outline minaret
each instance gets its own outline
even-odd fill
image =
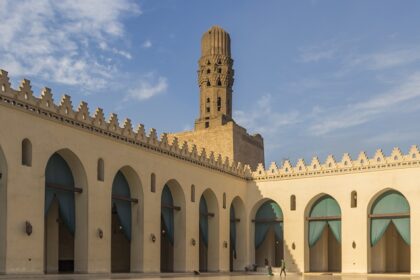
[[[195,130],[210,128],[223,125],[232,120],[232,90],[234,70],[232,69],[233,61],[231,57],[230,42],[230,37],[228,33],[218,26],[213,26],[208,31],[203,34],[201,42],[201,56],[199,60],[198,83],[200,90],[200,115],[195,124]]]

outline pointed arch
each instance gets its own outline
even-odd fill
[[[6,258],[6,211],[7,197],[6,197],[8,178],[8,167],[5,155],[3,152],[1,145],[0,147],[0,272],[5,272]]]
[[[307,205],[305,211],[305,237],[306,249],[305,256],[308,265],[306,268],[307,271],[322,272],[332,272],[341,271],[341,208],[335,198],[330,195],[322,193],[314,197]]]
[[[229,221],[230,229],[230,271],[242,271],[247,264],[246,255],[246,218],[245,205],[242,199],[238,196],[235,196],[230,205],[230,217]]]
[[[397,190],[388,188],[381,191],[374,195],[370,201],[367,208],[368,214],[368,245],[369,243],[368,256],[369,261],[368,268],[368,272],[378,272],[382,273],[393,272],[410,272],[411,252],[410,205],[405,196]]]
[[[45,215],[45,233],[46,237],[45,256],[45,271],[54,273],[60,271],[87,272],[87,261],[86,257],[87,251],[87,230],[88,226],[87,221],[87,192],[88,184],[85,169],[80,159],[74,152],[66,148],[57,151],[51,155],[45,165],[45,204],[44,209]],[[63,256],[54,253],[60,246],[64,246]],[[57,219],[63,222],[57,224]]]
[[[199,212],[199,255],[200,271],[219,271],[219,250],[220,245],[219,226],[219,203],[215,194],[210,188],[206,188],[200,197]]]
[[[143,186],[137,172],[130,166],[126,165],[117,170],[113,178],[111,205],[111,219],[111,267],[114,272],[126,271],[135,272],[140,272],[143,267],[143,260],[141,252],[143,245],[143,217],[144,213],[143,202]],[[129,252],[128,256],[123,254],[118,248],[119,244]]]
[[[251,213],[252,229],[250,239],[251,252],[254,252],[255,262],[258,266],[265,266],[265,259],[267,259],[272,266],[279,266],[284,256],[283,227],[283,214],[282,209],[276,201],[267,198],[261,200],[255,204]]]
[[[176,272],[186,271],[186,196],[179,182],[174,179],[170,179],[163,186],[161,194],[161,271],[171,272],[178,271]]]

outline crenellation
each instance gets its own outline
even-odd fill
[[[337,164],[335,159],[333,155],[328,155],[326,160],[325,162],[325,166],[323,166],[327,169],[332,169],[337,168]]]
[[[339,165],[339,166],[343,168],[347,168],[352,167],[352,160],[350,156],[350,154],[346,153],[345,152]]]
[[[356,161],[354,161],[354,166],[364,166],[369,165],[369,160],[367,155],[365,151],[361,151],[363,152],[360,152],[358,157]]]
[[[289,160],[285,160],[282,165],[283,166],[278,167],[275,162],[271,163],[269,168],[265,171],[263,164],[260,163],[252,174],[252,178],[260,180],[275,179],[287,179],[303,177],[320,176],[354,173],[372,171],[380,169],[410,167],[420,165],[420,152],[417,146],[413,144],[408,153],[404,155],[399,148],[394,148],[388,157],[384,155],[383,151],[380,149],[377,150],[372,158],[369,158],[365,151],[361,151],[356,160],[351,159],[350,154],[344,153],[341,161],[337,163],[333,155],[328,155],[324,163],[322,165],[317,157],[313,157],[309,166],[305,163],[304,159],[299,159],[294,167],[292,165]]]
[[[143,124],[139,124],[137,127],[136,132],[135,140],[142,142],[146,142],[146,138],[144,125]]]
[[[8,73],[7,71],[0,69],[0,89],[2,93],[10,92],[11,88],[10,79],[9,81]]]
[[[158,142],[157,134],[156,130],[157,129],[151,128],[149,132],[149,135],[147,137],[147,143],[153,146],[158,146],[159,143]]]
[[[122,129],[121,128],[119,124],[118,118],[117,114],[113,113],[111,113],[109,118],[107,122],[107,127],[108,131],[113,132],[111,133],[121,134]]]
[[[317,171],[322,170],[322,166],[317,156],[313,157],[310,165],[308,169],[308,170],[313,171]]]
[[[36,105],[37,103],[37,99],[34,97],[32,87],[30,81],[26,79],[23,79],[20,84],[19,87],[18,91],[16,93],[17,99],[23,101],[25,101],[31,104],[32,105]]]
[[[165,150],[169,150],[170,148],[168,141],[168,137],[167,133],[162,133],[160,137],[159,146],[161,149]]]
[[[102,129],[106,129],[107,128],[105,118],[105,116],[102,108],[97,108],[95,111],[93,122],[93,125],[97,127]]]
[[[124,121],[122,132],[122,135],[132,139],[134,139],[134,133],[132,124],[130,119],[128,118],[127,117]]]
[[[43,109],[50,111],[56,112],[57,110],[56,106],[54,102],[53,96],[50,88],[46,87],[44,87],[41,92],[41,96],[38,101],[38,106]]]
[[[71,98],[69,95],[64,95],[62,98],[58,107],[58,113],[65,116],[70,118],[74,118],[75,114],[74,110],[73,109]]]
[[[93,121],[91,116],[90,115],[88,105],[86,102],[82,101],[79,105],[76,114],[76,119],[87,124],[91,124],[92,122]]]

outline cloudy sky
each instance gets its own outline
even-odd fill
[[[64,93],[71,94],[75,108],[82,100],[88,101],[91,113],[97,107],[102,107],[108,115],[112,112],[118,113],[120,122],[127,117],[135,123],[144,123],[147,129],[154,127],[160,132],[173,132],[191,129],[198,114],[197,61],[199,57],[201,34],[215,24],[224,27],[231,35],[235,74],[234,95],[234,118],[252,133],[261,133],[265,140],[266,161],[281,161],[287,158],[295,162],[299,157],[308,161],[317,154],[322,162],[328,154],[334,154],[337,160],[347,151],[355,158],[362,149],[371,156],[380,147],[388,155],[394,146],[399,146],[405,153],[411,145],[420,143],[420,2],[413,0],[400,1],[374,0],[334,1],[226,0],[199,1],[153,0],[136,1],[132,0],[0,0],[0,68],[8,71],[15,88],[23,77],[31,79],[34,91],[38,96],[42,87],[47,86],[53,89],[57,102]]]

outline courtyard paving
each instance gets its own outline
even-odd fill
[[[133,280],[137,279],[146,280],[170,279],[183,280],[191,280],[198,279],[202,280],[206,279],[211,280],[273,280],[277,279],[298,280],[370,280],[381,279],[392,280],[407,279],[405,280],[413,279],[420,280],[420,275],[415,276],[404,274],[385,274],[363,275],[336,275],[316,274],[304,275],[290,274],[286,277],[281,277],[277,274],[271,277],[264,274],[246,274],[242,273],[220,274],[211,273],[194,276],[190,274],[182,274],[172,273],[170,274],[115,274],[109,275],[89,274],[71,274],[49,275],[1,275],[0,280],[7,279],[35,279],[58,280],[77,280],[94,279],[98,280],[125,279],[129,279]]]

